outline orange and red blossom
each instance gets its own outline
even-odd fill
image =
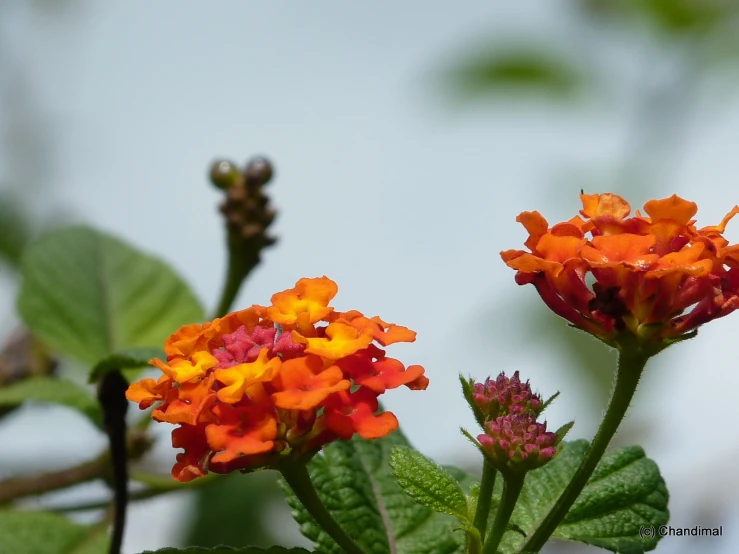
[[[378,395],[403,385],[413,389],[425,389],[429,382],[421,366],[406,367],[373,343],[386,346],[396,342],[414,342],[416,333],[404,327],[387,323],[377,317],[367,318],[358,311],[338,312],[328,305],[339,289],[328,277],[300,279],[294,288],[273,295],[271,307],[253,306],[201,325],[193,324],[182,327],[165,341],[166,361],[155,359],[149,362],[164,373],[158,380],[146,379],[131,384],[125,396],[144,409],[158,403],[151,416],[156,420],[181,425],[172,432],[172,446],[184,449],[178,456],[171,475],[179,481],[188,481],[211,472],[221,473],[275,466],[286,457],[310,456],[328,442],[357,434],[368,439],[383,437],[399,426],[392,412],[378,413]]]
[[[739,307],[739,245],[731,245],[723,236],[726,225],[739,211],[736,205],[718,225],[700,228],[695,226],[696,204],[674,195],[665,199],[648,201],[644,206],[645,216],[638,211],[630,217],[631,208],[623,198],[613,194],[581,195],[583,209],[570,220],[550,226],[539,212],[522,212],[517,219],[530,234],[525,244],[529,251],[509,250],[500,253],[506,264],[517,271],[517,284],[533,284],[550,310],[615,347],[627,336],[635,337],[640,345],[651,344],[658,350],[671,342],[689,336],[702,324],[728,314]]]

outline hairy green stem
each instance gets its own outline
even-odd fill
[[[539,552],[579,496],[603,455],[612,438],[616,432],[627,411],[649,356],[635,345],[631,348],[625,347],[620,350],[616,381],[612,396],[604,417],[589,450],[572,479],[560,496],[554,506],[535,530],[526,540],[519,552],[529,554]]]
[[[504,475],[503,492],[502,491],[501,503],[496,513],[490,536],[483,544],[483,554],[495,554],[506,530],[514,508],[523,486],[525,475],[517,475]]]
[[[475,515],[474,518],[474,526],[478,531],[480,535],[480,539],[484,542],[486,532],[496,475],[496,471],[487,459],[485,459]]]
[[[296,496],[309,513],[321,527],[342,549],[346,554],[363,554],[363,551],[352,538],[348,536],[338,523],[328,511],[320,499],[311,481],[306,465],[297,461],[293,463],[285,463],[279,469],[282,475]]]

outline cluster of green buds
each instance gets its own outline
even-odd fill
[[[256,241],[252,248],[259,249],[276,244],[276,239],[266,233],[276,216],[276,211],[269,206],[269,199],[262,188],[272,179],[274,171],[271,163],[264,157],[258,156],[251,159],[242,170],[232,162],[225,160],[217,160],[211,165],[210,178],[215,186],[225,191],[226,197],[219,209],[223,213],[230,236],[244,242]]]

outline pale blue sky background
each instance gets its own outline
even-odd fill
[[[593,37],[578,31],[567,2],[510,7],[498,3],[390,2],[157,2],[101,3],[73,0],[67,10],[41,12],[20,1],[3,13],[4,56],[28,82],[27,92],[42,111],[43,132],[52,148],[48,188],[26,184],[36,212],[51,220],[62,210],[167,259],[191,284],[208,307],[216,303],[225,261],[217,191],[207,185],[206,172],[214,156],[242,161],[253,154],[266,153],[278,168],[269,192],[280,214],[273,231],[281,238],[239,296],[236,308],[262,302],[303,276],[327,275],[339,283],[338,309],[355,308],[408,326],[419,332],[416,344],[393,347],[390,354],[425,366],[432,383],[427,392],[395,391],[384,399],[416,447],[445,463],[474,460],[474,450],[457,432],[459,426],[475,427],[456,388],[459,371],[480,377],[518,369],[545,395],[561,388],[561,397],[547,414],[554,427],[575,418],[573,437],[590,437],[594,431],[593,408],[576,383],[564,382],[557,369],[568,362],[526,333],[527,311],[537,304],[534,287],[517,287],[497,252],[520,247],[526,235],[514,219],[521,210],[539,209],[551,222],[571,217],[579,208],[578,190],[604,191],[603,179],[629,149],[628,133],[633,121],[633,88],[641,74],[632,54],[642,46],[615,34],[592,51]],[[690,507],[705,501],[708,491],[737,490],[739,445],[732,430],[738,409],[728,396],[739,384],[733,351],[739,315],[706,326],[698,340],[683,344],[652,362],[630,417],[630,425],[658,417],[644,445],[662,469],[672,495],[673,524],[689,523]],[[443,63],[463,53],[470,44],[501,41],[523,30],[555,43],[605,76],[603,95],[591,95],[575,109],[511,100],[461,110],[439,100],[433,76]],[[634,209],[653,196],[680,194],[699,203],[699,224],[714,224],[739,200],[735,183],[739,163],[733,155],[739,123],[738,105],[711,88],[692,114],[677,157],[661,170],[666,182],[628,197]],[[39,455],[37,468],[79,461],[105,443],[91,431],[69,436],[68,425],[83,428],[77,417],[60,410],[27,410],[0,428],[1,472],[15,471],[51,444],[61,452],[51,460]],[[129,553],[168,545],[184,500],[135,505],[124,546]],[[736,552],[739,541],[735,533],[704,551]],[[731,497],[711,503],[729,511],[734,532],[739,508]],[[11,290],[2,297],[3,330],[10,329]],[[174,455],[163,434],[162,469],[167,470]],[[665,540],[657,552],[675,552],[686,545]],[[0,183],[14,161],[0,154]],[[13,87],[13,72],[0,75],[0,87]],[[698,478],[690,476],[701,463],[711,467]],[[714,524],[721,511],[708,515],[702,526]],[[729,238],[739,239],[739,231],[730,227]]]

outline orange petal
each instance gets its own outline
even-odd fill
[[[371,318],[367,318],[360,314],[346,320],[351,325],[360,331],[367,330],[372,333],[374,340],[383,346],[401,342],[414,342],[416,337],[416,333],[406,327],[383,321],[378,315]]]
[[[292,325],[297,323],[312,324],[325,319],[334,309],[327,306],[339,290],[337,285],[330,279],[324,276],[319,278],[304,278],[299,280],[294,288],[283,291],[272,296],[272,306],[267,309],[267,316],[274,322],[285,325]]]
[[[601,219],[605,221],[620,221],[630,214],[631,209],[629,204],[621,197],[617,195],[609,193],[589,195],[580,194],[580,197],[583,204],[583,210],[581,210],[581,214],[592,219]]]
[[[410,382],[406,383],[406,387],[412,390],[426,390],[430,382],[430,381],[425,375],[421,374],[418,378]],[[419,366],[412,365],[407,368],[408,373],[412,371],[417,367],[423,367]]]
[[[682,199],[675,194],[670,197],[658,200],[651,200],[644,204],[644,210],[649,216],[653,222],[664,220],[668,220],[673,221],[681,225],[687,225],[697,212],[698,208],[696,203]]]
[[[529,233],[529,237],[524,244],[533,252],[537,244],[541,238],[548,230],[548,222],[540,213],[536,211],[530,212],[522,212],[516,219],[516,221],[523,224],[525,228]]]
[[[174,399],[153,412],[152,417],[156,420],[176,424],[182,424],[195,425],[199,423],[199,415],[215,402],[216,394],[212,389],[214,376],[212,373],[208,378],[196,383],[184,383],[177,390],[178,394],[176,399]]]
[[[524,253],[523,255],[506,262],[506,265],[523,273],[530,273],[530,274],[543,272],[556,277],[563,271],[563,264],[544,259],[532,254]]]
[[[579,239],[583,239],[584,234],[579,226],[568,223],[558,223],[551,228],[550,234],[557,237],[575,237]]]
[[[698,231],[701,234],[711,235],[716,234],[723,234],[728,223],[735,215],[739,214],[739,206],[735,206],[722,220],[718,226],[711,226],[703,228]]]
[[[268,348],[262,348],[257,359],[253,362],[244,363],[225,369],[215,370],[215,378],[226,386],[217,392],[218,399],[228,404],[235,404],[243,398],[246,388],[254,384],[272,380],[281,367],[281,360],[276,357],[268,360]]]
[[[331,395],[327,401],[325,409],[326,419],[326,427],[341,438],[349,439],[355,432],[366,439],[373,439],[385,436],[398,427],[398,422],[394,414],[387,412],[375,415],[378,408],[376,396],[373,392],[365,388],[361,388],[354,393],[341,392]]]
[[[384,357],[384,351],[376,348],[369,349],[337,361],[338,366],[357,384],[370,389],[377,394],[382,394],[388,389],[392,389],[408,384],[423,385],[421,377],[424,373],[424,368],[419,365],[410,366],[407,370],[401,362],[395,359]]]
[[[650,235],[635,235],[624,233],[623,234],[593,237],[592,243],[594,248],[583,248],[582,254],[585,259],[594,262],[626,262],[630,264],[647,266],[659,257],[651,253],[651,249],[657,241],[657,237]]]
[[[325,331],[327,338],[306,338],[293,331],[292,337],[295,342],[307,345],[305,352],[310,354],[314,354],[325,357],[332,360],[336,360],[352,354],[368,346],[373,340],[373,335],[366,330],[360,331],[351,325],[337,320],[336,322],[329,324]]]
[[[212,461],[218,463],[230,462],[240,456],[265,453],[272,450],[277,433],[277,423],[273,415],[257,407],[252,406],[237,408],[224,404],[219,404],[212,410],[219,417],[220,423],[208,425],[205,430],[208,445],[215,451],[219,453],[212,457]]]
[[[277,407],[290,410],[308,410],[316,407],[328,397],[331,393],[349,389],[351,383],[347,380],[339,367],[331,366],[322,370],[323,362],[319,356],[312,355],[305,357],[289,360],[283,363],[279,378],[281,391],[273,394],[271,398]]]
[[[509,249],[510,250],[500,251],[500,255],[502,259],[507,265],[509,261],[519,258],[524,255],[531,255],[531,254],[521,250]]]
[[[178,383],[183,383],[204,377],[207,371],[218,364],[218,360],[208,352],[202,351],[198,351],[191,355],[191,360],[183,358],[177,357],[165,364],[156,358],[150,362],[164,372],[165,374]]]
[[[198,338],[203,330],[203,326],[198,324],[190,324],[182,327],[165,340],[164,351],[169,355],[188,357],[192,354],[193,348]]]
[[[546,260],[555,262],[562,263],[570,259],[578,257],[580,249],[587,241],[583,238],[575,236],[556,236],[548,233],[543,236],[537,245],[536,249]]]
[[[156,402],[163,400],[168,390],[172,387],[173,383],[172,379],[166,375],[163,375],[157,380],[146,378],[131,384],[126,391],[125,395],[128,400],[138,403],[141,410],[146,409]]]
[[[703,243],[695,243],[678,252],[671,253],[660,258],[657,264],[652,270],[647,273],[647,277],[660,277],[668,273],[676,272],[683,273],[696,277],[710,274],[713,267],[713,262],[707,259],[699,260],[704,251],[705,247]]]

